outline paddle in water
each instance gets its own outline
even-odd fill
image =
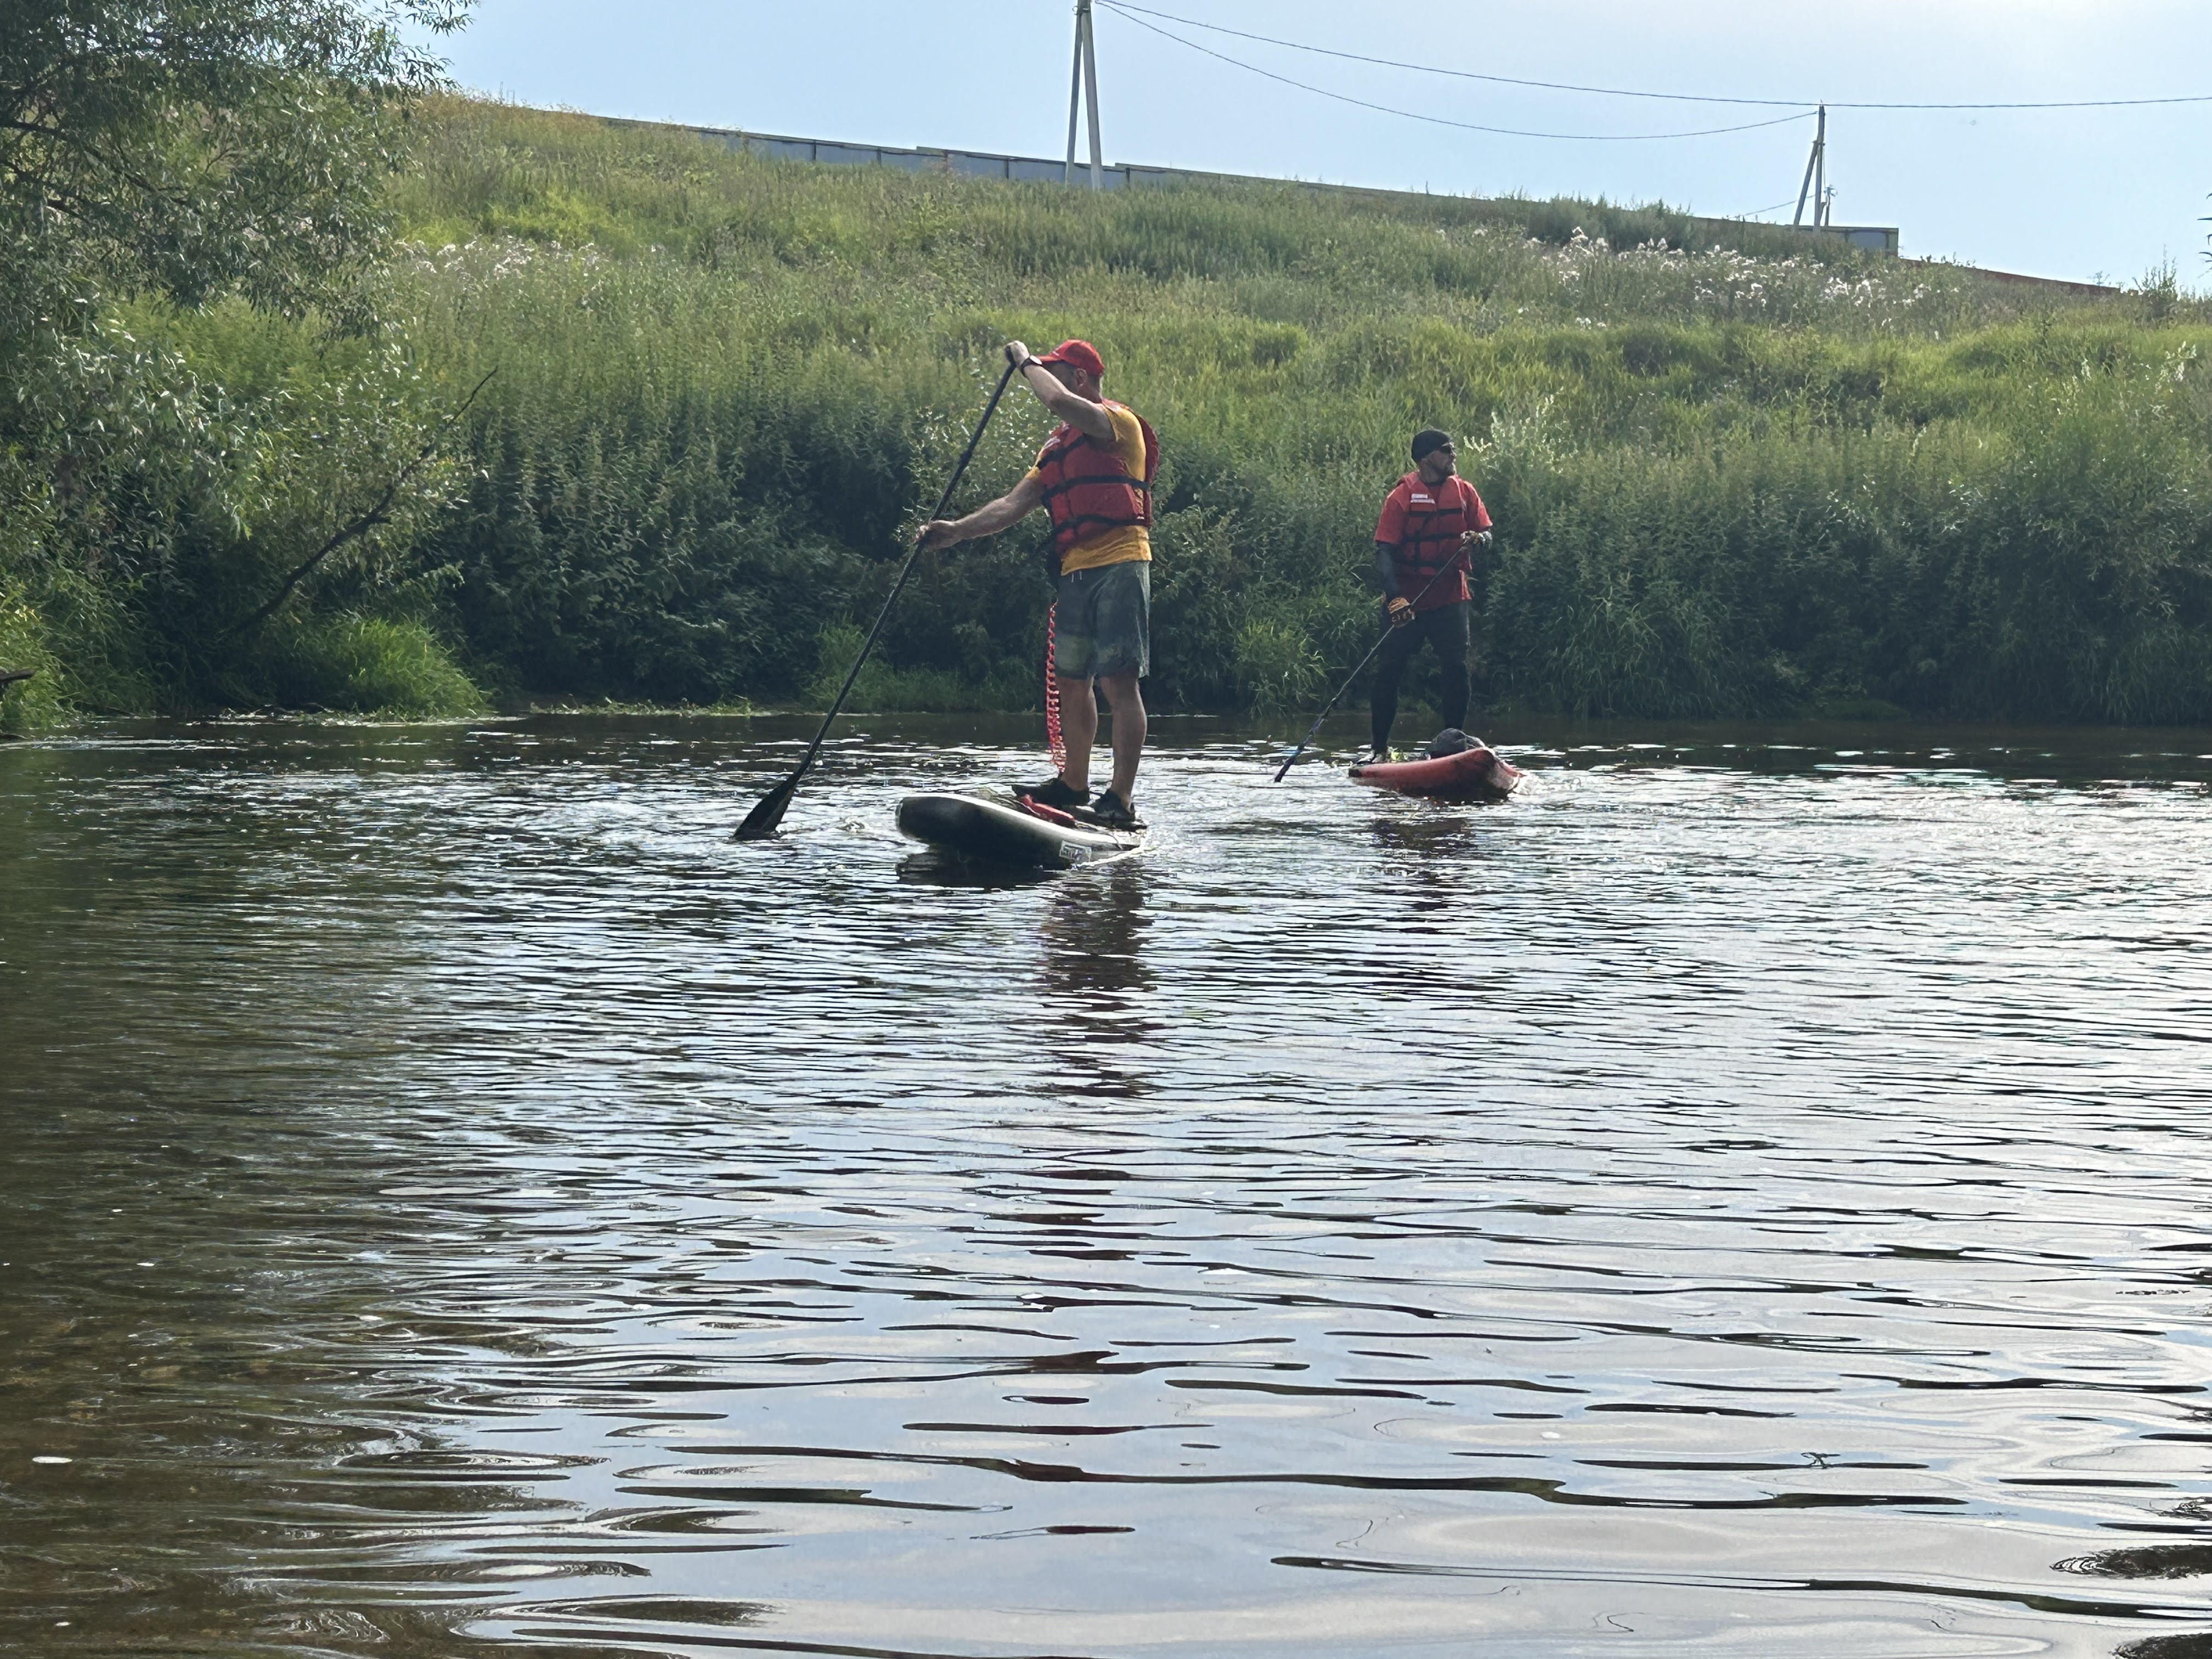
[[[923,544],[919,533],[838,693],[798,767],[757,803],[734,833],[736,841],[764,839],[777,831],[793,793],[815,761],[830,726],[857,678],[908,579]],[[935,507],[924,523],[941,517],[973,456],[1016,368],[1010,362],[992,394]]]
[[[1312,744],[1327,717],[1401,623],[1393,623],[1325,705],[1310,728],[1275,774],[1273,781],[1280,782],[1306,748]],[[1412,602],[1415,609],[1445,575],[1461,568],[1461,560],[1455,558],[1436,574]]]

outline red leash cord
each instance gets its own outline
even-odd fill
[[[1056,617],[1056,602],[1048,609],[1047,635],[1044,658],[1044,704],[1046,734],[1050,757],[1057,771],[1064,771],[1066,759],[1061,726],[1060,705],[1054,659],[1054,643]]]

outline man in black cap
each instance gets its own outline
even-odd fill
[[[1410,448],[1417,469],[1401,478],[1385,500],[1376,532],[1376,559],[1391,629],[1380,650],[1370,714],[1371,740],[1376,759],[1387,759],[1401,682],[1414,652],[1425,640],[1436,650],[1443,672],[1442,714],[1446,729],[1464,727],[1468,704],[1471,595],[1468,580],[1471,549],[1490,545],[1492,521],[1476,489],[1455,474],[1455,447],[1447,434],[1431,427],[1415,434]]]

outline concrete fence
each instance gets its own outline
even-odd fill
[[[706,127],[684,128],[704,139],[734,149],[783,160],[831,164],[887,166],[917,172],[937,172],[1016,180],[1060,183],[1066,174],[1063,161],[973,150],[882,146]],[[1411,198],[1410,192],[1125,163],[1103,167],[1102,186],[1109,190],[1182,181],[1267,184],[1296,183],[1312,188],[1384,198]],[[1802,228],[1801,234],[1839,237],[1853,247],[1894,258],[1899,252],[1899,229],[1887,227],[1832,226],[1820,228]],[[1748,222],[1687,216],[1699,235],[1724,235]],[[1088,163],[1079,159],[1072,175],[1073,181],[1086,187],[1091,180]],[[656,126],[663,124],[623,121],[624,126]]]

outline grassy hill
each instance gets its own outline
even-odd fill
[[[439,702],[446,656],[494,695],[805,702],[844,659],[995,376],[999,341],[1091,337],[1109,363],[1109,390],[1155,422],[1166,452],[1155,569],[1156,705],[1212,709],[1302,706],[1364,649],[1375,624],[1368,568],[1374,514],[1419,425],[1449,428],[1501,527],[1487,571],[1483,671],[1490,700],[1529,708],[1676,716],[1864,711],[2089,720],[2212,720],[2212,411],[2198,364],[2212,316],[2168,285],[2112,301],[2068,300],[1746,228],[1731,248],[1682,247],[1686,222],[1664,212],[1561,203],[1486,204],[1221,183],[1115,193],[759,161],[672,131],[452,100],[426,109],[419,161],[394,204],[405,240],[387,279],[411,368],[446,404],[491,374],[454,434],[469,465],[453,504],[416,529],[404,602],[335,586],[316,602],[343,639],[285,682],[334,707],[373,701],[381,628],[398,630]],[[1031,706],[1047,595],[1025,531],[925,562],[861,698],[873,706]],[[303,372],[297,331],[222,312],[159,322],[198,364],[245,386]],[[963,506],[1012,484],[1045,431],[1033,399],[1012,398],[969,476]]]

